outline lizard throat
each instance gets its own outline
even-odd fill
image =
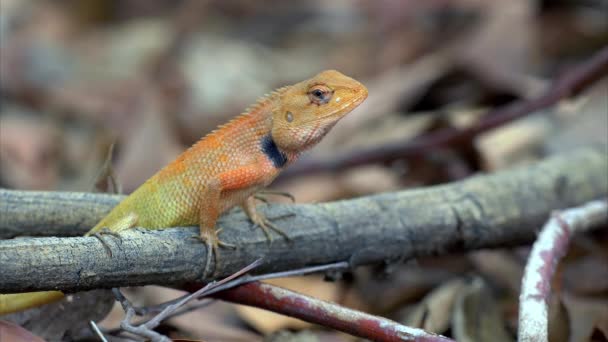
[[[288,161],[287,155],[278,148],[275,142],[270,134],[269,134],[261,138],[261,150],[273,164],[277,168],[282,168]]]

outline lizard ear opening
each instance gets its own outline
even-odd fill
[[[288,111],[287,111],[285,115],[285,120],[290,123],[291,123],[294,119],[292,112]]]

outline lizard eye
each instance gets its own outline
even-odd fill
[[[308,94],[310,101],[318,105],[328,103],[332,96],[333,92],[329,87],[322,85],[314,85],[309,89]]]
[[[292,122],[293,120],[293,114],[291,112],[287,111],[285,117],[286,121],[288,122]]]

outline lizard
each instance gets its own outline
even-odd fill
[[[315,145],[329,132],[336,123],[360,104],[367,98],[368,92],[363,84],[335,70],[326,70],[307,80],[280,88],[264,96],[243,113],[205,136],[150,178],[115,207],[85,235],[89,236],[104,233],[118,234],[134,227],[149,229],[195,225],[199,227],[200,238],[207,246],[207,256],[204,274],[209,270],[211,258],[215,257],[215,265],[219,264],[219,247],[236,247],[222,241],[217,237],[222,228],[216,227],[216,221],[222,213],[235,206],[240,205],[251,221],[263,230],[268,239],[272,239],[269,229],[283,233],[256,209],[255,194],[267,186],[290,164],[296,161],[301,154]],[[0,315],[56,301],[64,296],[60,291],[41,292],[0,295]]]

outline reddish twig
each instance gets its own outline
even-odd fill
[[[526,266],[521,289],[519,315],[519,341],[548,341],[548,310],[547,305],[551,290],[551,280],[560,259],[565,255],[570,240],[573,234],[608,221],[608,203],[605,199],[600,201],[593,201],[583,206],[555,213],[550,220],[546,223],[533,247]]]
[[[216,298],[236,303],[260,308],[297,318],[341,331],[346,333],[375,341],[422,341],[445,342],[453,340],[446,337],[426,332],[420,329],[404,326],[388,319],[364,313],[297,293],[283,288],[259,282],[253,282],[215,294]]]
[[[303,160],[282,173],[280,180],[305,174],[335,171],[368,164],[386,162],[398,159],[419,157],[435,149],[443,147],[450,147],[468,142],[481,133],[500,126],[504,124],[551,106],[563,99],[579,94],[583,90],[608,74],[608,47],[604,47],[590,58],[563,74],[554,81],[543,94],[535,98],[519,101],[491,111],[484,115],[483,119],[473,125],[463,129],[447,129],[429,133],[409,141],[402,141],[364,150],[359,150],[340,156],[325,160]]]

